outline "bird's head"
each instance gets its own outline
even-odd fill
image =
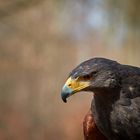
[[[61,96],[63,101],[66,102],[68,97],[80,91],[90,91],[101,90],[114,88],[118,85],[117,82],[118,82],[116,74],[116,68],[115,68],[118,63],[114,61],[108,59],[102,58],[93,58],[82,63],[73,70],[70,74],[65,84],[62,89]]]

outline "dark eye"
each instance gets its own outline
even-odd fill
[[[97,73],[97,71],[93,71],[92,74],[93,75],[95,76]]]
[[[83,78],[83,80],[88,80],[92,79],[92,75],[85,75],[81,78]]]

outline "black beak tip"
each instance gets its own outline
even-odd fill
[[[66,103],[67,103],[67,102],[66,98],[62,98],[63,102]]]
[[[67,103],[67,100],[68,94],[64,93],[61,93],[61,97],[64,103]]]

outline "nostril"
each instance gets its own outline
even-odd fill
[[[68,84],[69,87],[71,87],[71,84]]]

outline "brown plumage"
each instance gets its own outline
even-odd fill
[[[83,123],[84,138],[84,140],[107,140],[107,138],[100,132],[95,123],[93,115],[90,109],[89,111],[85,117]]]

